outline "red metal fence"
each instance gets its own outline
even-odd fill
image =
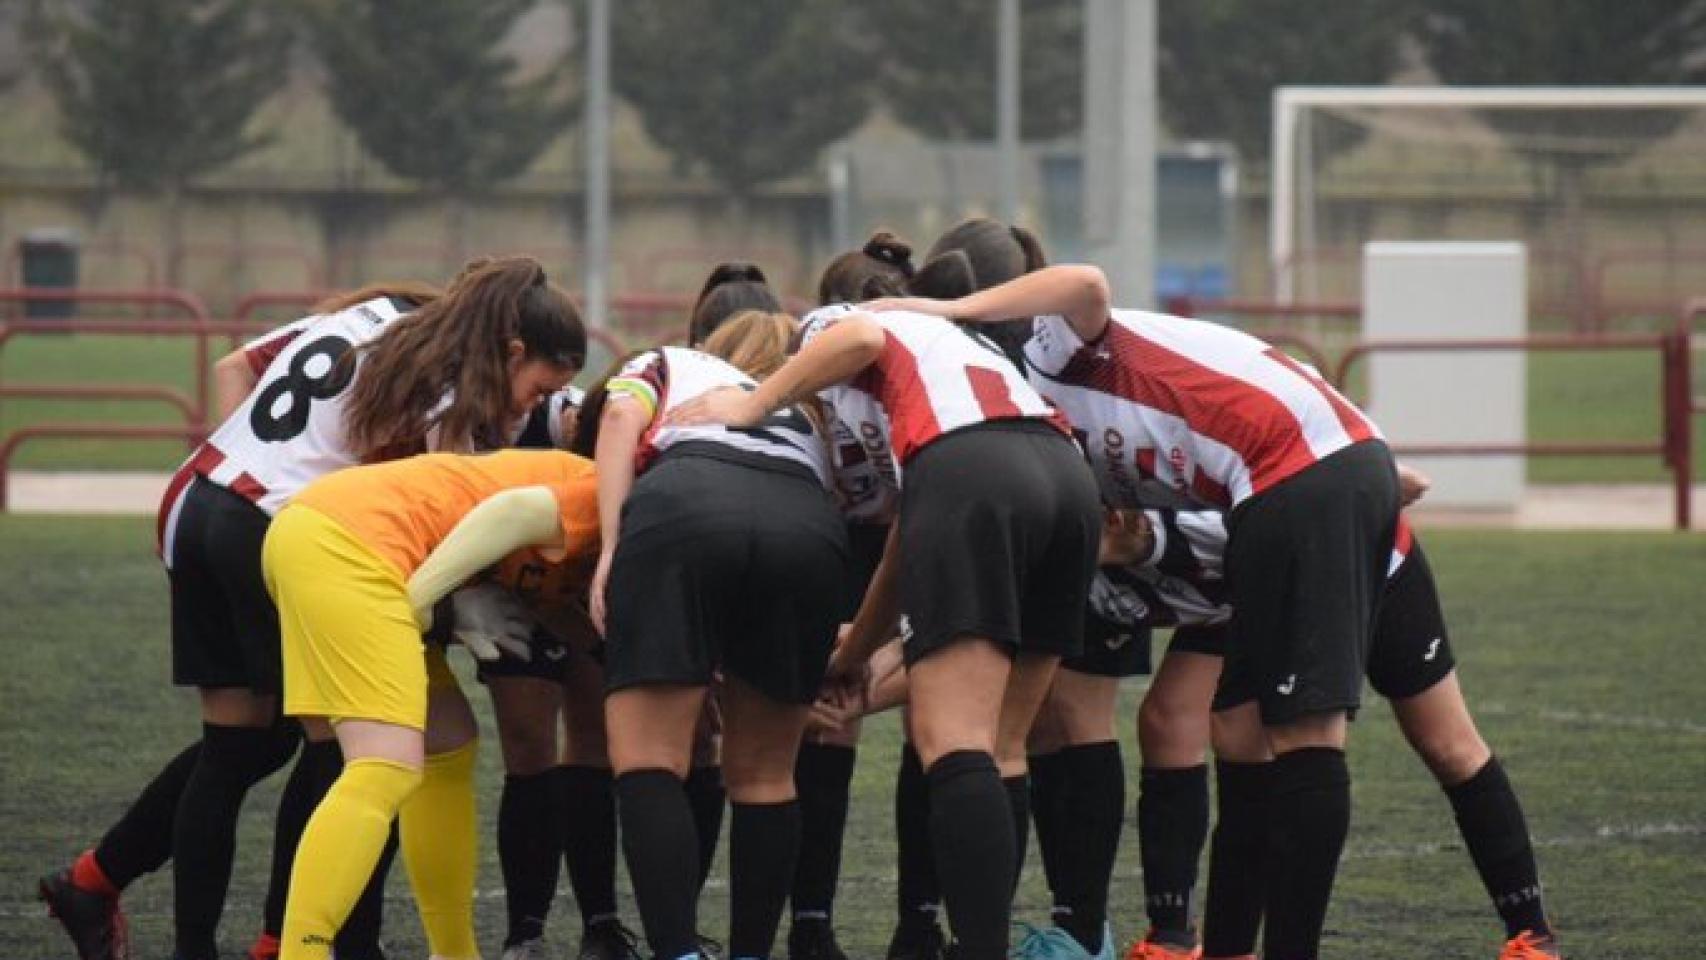
[[[201,441],[208,429],[212,339],[222,337],[232,342],[269,326],[254,315],[270,306],[302,310],[323,298],[322,291],[274,291],[253,293],[238,304],[235,321],[213,321],[197,297],[171,290],[106,291],[18,289],[0,290],[0,304],[39,300],[170,308],[185,315],[183,320],[76,319],[0,321],[0,356],[16,336],[62,334],[191,337],[195,345],[192,394],[158,384],[60,383],[0,384],[0,399],[129,400],[166,403],[183,419],[180,425],[145,425],[121,423],[47,423],[22,426],[0,439],[0,512],[6,508],[6,479],[13,453],[25,442],[43,438]],[[1653,350],[1660,357],[1662,428],[1657,439],[1617,442],[1399,445],[1396,452],[1413,455],[1658,456],[1673,476],[1677,528],[1689,527],[1692,466],[1692,416],[1706,412],[1706,397],[1694,397],[1691,379],[1691,333],[1694,320],[1706,315],[1706,297],[1688,302],[1671,332],[1636,335],[1554,336],[1458,341],[1416,340],[1359,342],[1342,351],[1333,363],[1330,353],[1310,337],[1286,329],[1253,330],[1259,337],[1296,352],[1342,388],[1354,365],[1371,354],[1387,352],[1562,351]],[[1355,318],[1361,311],[1354,303],[1278,304],[1261,301],[1195,301],[1184,299],[1168,303],[1169,310],[1182,315],[1224,315],[1281,320],[1300,317]],[[649,333],[641,342],[673,339],[693,299],[684,295],[638,295],[613,297],[612,314]],[[627,353],[629,344],[606,329],[594,329],[588,335],[614,357]]]

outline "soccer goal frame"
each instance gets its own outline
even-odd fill
[[[1706,108],[1706,86],[1631,87],[1450,87],[1446,86],[1378,87],[1281,86],[1274,90],[1271,134],[1269,251],[1275,297],[1282,303],[1292,303],[1295,295],[1292,261],[1297,252],[1300,200],[1306,200],[1298,180],[1298,139],[1306,129],[1304,114],[1311,107],[1469,107],[1473,108],[1598,109],[1622,107],[1665,107]]]

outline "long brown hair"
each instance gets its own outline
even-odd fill
[[[350,444],[365,463],[425,451],[428,432],[437,429],[440,449],[463,450],[499,444],[509,424],[511,400],[508,366],[511,342],[520,340],[527,359],[541,359],[565,369],[578,370],[586,358],[587,338],[579,313],[565,292],[548,282],[541,264],[529,257],[511,257],[471,262],[454,280],[444,295],[392,323],[380,337],[362,348],[360,373],[353,387],[344,422]]]

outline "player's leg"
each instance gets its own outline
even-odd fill
[[[385,722],[352,720],[337,723],[337,736],[347,763],[309,820],[294,858],[281,940],[280,960],[326,960],[340,927],[370,879],[390,833],[392,820],[423,779],[425,737],[420,730]]]
[[[793,772],[808,711],[805,705],[773,699],[738,676],[726,676],[722,688],[725,741],[724,769],[731,802],[730,867],[730,937],[728,945],[731,957],[769,957],[793,877],[801,835],[801,811]]]
[[[342,770],[343,758],[331,725],[321,718],[302,718],[304,742],[296,764],[281,793],[276,816],[267,891],[263,899],[262,932],[246,954],[248,960],[274,960],[278,955],[292,866],[305,825]],[[397,833],[394,824],[373,876],[335,938],[334,951],[345,960],[385,960],[379,939],[383,920],[383,898],[385,882],[398,848]]]
[[[632,955],[634,936],[620,923],[617,913],[616,884],[617,856],[617,813],[614,786],[604,725],[604,676],[601,644],[571,652],[572,663],[564,676],[562,689],[564,734],[559,766],[555,769],[554,814],[560,820],[565,865],[582,924],[581,944],[575,955],[583,960],[625,960]]]
[[[646,684],[622,687],[610,693],[605,701],[606,728],[622,824],[622,845],[646,937],[653,954],[665,960],[696,956],[698,948],[696,907],[699,868],[696,857],[683,856],[684,851],[698,851],[699,843],[692,810],[683,785],[690,765],[693,732],[707,688],[696,685]]]
[[[904,739],[893,799],[897,855],[897,923],[886,953],[887,960],[939,960],[946,940],[938,922],[942,900],[930,834],[930,804],[928,779],[910,732],[910,706],[903,723]]]
[[[1203,650],[1216,630],[1185,627],[1177,630],[1138,711],[1138,738],[1143,761],[1136,811],[1149,933],[1134,951],[1133,959],[1163,960],[1190,955],[1198,945],[1189,910],[1209,825],[1209,790],[1205,756],[1211,735],[1211,706],[1222,668],[1219,654]]]
[[[1467,850],[1506,931],[1508,955],[1520,958],[1555,954],[1555,945],[1545,911],[1536,862],[1522,806],[1500,762],[1485,743],[1471,715],[1454,668],[1455,661],[1432,572],[1419,543],[1414,543],[1387,587],[1377,619],[1367,672],[1373,689],[1389,699],[1403,734],[1446,793]]]
[[[722,766],[722,726],[720,712],[719,686],[713,683],[694,731],[692,765],[684,785],[693,813],[699,844],[697,888],[702,890],[714,866],[728,798]]]
[[[1064,666],[1057,672],[1029,740],[1032,810],[1053,901],[1052,920],[1092,956],[1113,951],[1107,944],[1107,898],[1123,820],[1124,769],[1114,727],[1119,680],[1096,649],[1097,662],[1074,658],[1075,670]],[[1127,636],[1126,643],[1141,642]]]
[[[943,897],[955,938],[970,957],[1006,955],[1011,901],[1017,870],[1013,807],[995,757],[1002,727],[1027,730],[1045,694],[1059,658],[1025,654],[1015,660],[1010,648],[980,638],[961,637],[926,653],[909,668],[911,719],[914,740],[929,784],[930,830]],[[1017,762],[1007,761],[1011,775],[1023,775],[1023,735]],[[1003,724],[1004,705],[1010,719]]]
[[[427,646],[428,704],[423,775],[419,788],[399,807],[398,816],[401,852],[432,955],[445,960],[477,960],[479,952],[474,936],[472,906],[477,867],[478,841],[473,777],[478,749],[478,728],[472,709],[446,664],[442,647]]]
[[[801,842],[789,899],[792,917],[788,946],[790,960],[846,960],[834,936],[833,908],[840,867],[860,725],[856,720],[841,729],[809,734],[802,744],[794,767],[802,820]]]
[[[563,695],[560,682],[549,678],[482,670],[483,679],[490,694],[498,730],[505,774],[497,818],[498,858],[505,885],[507,920],[504,945],[505,956],[528,957],[522,945],[541,941],[558,878],[564,824],[554,794],[558,754],[557,732]]]

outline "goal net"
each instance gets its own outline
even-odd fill
[[[1607,330],[1668,322],[1684,298],[1706,294],[1706,88],[1290,88],[1275,91],[1269,280],[1278,299],[1302,303],[1360,301],[1362,244],[1371,240],[1521,240],[1529,249],[1531,323],[1541,329]]]

